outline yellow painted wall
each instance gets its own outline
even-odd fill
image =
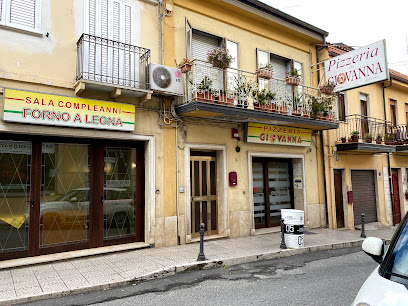
[[[388,185],[388,177],[384,172],[384,167],[388,167],[387,154],[374,155],[370,154],[363,155],[359,155],[351,153],[347,154],[333,154],[336,150],[336,143],[340,143],[340,136],[349,137],[350,135],[344,131],[354,130],[347,123],[340,123],[338,130],[332,130],[325,133],[326,140],[325,143],[326,152],[325,159],[327,165],[326,176],[330,184],[327,193],[328,197],[330,228],[336,228],[336,211],[333,186],[334,182],[334,178],[333,169],[343,169],[347,186],[343,186],[344,192],[352,190],[351,177],[351,170],[375,170],[377,208],[380,223],[388,224],[392,218],[392,212],[389,203],[387,208],[386,198],[384,186],[386,180]],[[384,104],[382,83],[377,83],[355,89],[348,90],[345,94],[346,106],[346,115],[361,115],[360,93],[368,95],[368,117],[384,120]],[[393,79],[392,86],[385,89],[385,97],[387,120],[391,120],[390,111],[389,99],[397,100],[397,124],[406,125],[405,105],[408,101],[408,84]],[[399,168],[404,170],[408,163],[408,156],[396,156],[391,154],[390,158],[391,168]],[[347,228],[354,228],[352,204],[347,206],[346,212],[348,220]],[[328,52],[324,50],[320,52],[320,60],[323,61],[329,57]],[[406,210],[406,202],[401,196],[401,213],[403,214]],[[400,180],[399,184],[400,190],[406,190],[406,184]],[[390,85],[390,81],[385,81],[384,86]],[[381,180],[378,175],[379,171],[383,174]],[[325,69],[322,64],[320,69]]]
[[[41,27],[40,31],[43,35],[39,37],[30,34],[13,31],[0,26],[0,68],[0,81],[4,79],[43,84],[58,87],[72,88],[75,82],[77,57],[76,44],[84,30],[84,6],[85,0],[60,1],[44,0],[41,4]],[[148,2],[133,0],[128,1],[134,3],[139,17],[135,24],[135,32],[140,31],[140,39],[137,45],[151,50],[151,62],[158,62],[158,27],[157,6]],[[50,37],[45,37],[48,31]],[[149,31],[142,30],[149,29]]]

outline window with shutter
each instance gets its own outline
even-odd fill
[[[139,69],[134,53],[131,46],[134,42],[134,33],[133,29],[134,23],[134,8],[133,4],[120,0],[87,0],[87,8],[85,18],[85,33],[101,38],[101,42],[91,41],[85,51],[89,56],[89,73],[95,75],[96,81],[105,80],[109,83],[130,86],[136,81],[138,81]],[[124,42],[126,45],[119,45]],[[111,42],[106,41],[111,40]]]
[[[32,32],[39,32],[40,26],[40,0],[0,0],[0,24],[15,28]]]

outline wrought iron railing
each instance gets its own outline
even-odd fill
[[[126,87],[137,89],[150,89],[149,85],[148,70],[150,58],[150,50],[148,49],[116,41],[87,34],[82,34],[77,43],[77,68],[76,81],[85,80],[99,82],[115,86]]]
[[[337,140],[344,142],[375,142],[379,144],[404,144],[408,143],[407,125],[393,126],[391,121],[354,114],[355,115],[346,116],[344,122],[340,123],[339,127],[337,130]]]
[[[322,94],[319,89],[301,84],[297,86],[287,85],[285,79],[272,78],[268,80],[259,78],[258,79],[256,73],[239,69],[231,68],[223,69],[215,68],[209,63],[198,60],[194,60],[192,66],[191,71],[186,74],[186,91],[183,102],[184,104],[196,101],[221,104],[232,107],[237,107],[248,108],[257,110],[274,112],[288,115],[309,117],[317,119],[328,120],[337,120],[337,96]]]

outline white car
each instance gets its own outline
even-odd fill
[[[89,201],[89,188],[77,188],[61,196],[53,201],[47,202],[42,202],[40,206],[41,222],[44,229],[48,229],[53,226],[58,226],[58,228],[62,228],[66,227],[70,228],[74,225],[87,224],[88,219]],[[135,207],[132,193],[123,188],[105,188],[104,193],[106,198],[103,200],[104,220],[108,227],[114,226],[120,228],[129,225],[128,223],[133,224],[135,217]]]
[[[407,213],[397,229],[386,252],[384,252],[385,247],[382,240],[378,238],[369,237],[364,240],[362,247],[364,251],[380,264],[371,274],[367,279],[361,288],[354,301],[352,306],[402,306],[408,305],[408,213]]]

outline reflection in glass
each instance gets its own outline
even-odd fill
[[[270,216],[271,224],[279,224],[281,219],[281,209],[290,209],[292,205],[291,194],[291,184],[289,174],[289,166],[288,162],[270,161],[272,162],[268,162],[268,174],[269,188]]]
[[[27,142],[0,141],[0,251],[5,252],[21,250],[27,249],[28,235],[28,224],[30,185],[31,143]]]
[[[40,218],[40,246],[47,246],[57,244],[66,244],[74,242],[86,241],[88,237],[89,186],[89,178],[88,145],[78,144],[62,144],[44,143],[42,149],[42,170],[41,193]]]
[[[262,163],[254,162],[252,167],[253,171],[253,180],[254,212],[255,224],[265,224],[266,220],[265,221],[266,213],[265,201],[264,180],[263,167]]]
[[[104,199],[103,203],[104,217],[104,238],[119,238],[127,236],[135,235],[136,223],[136,211],[135,207],[136,193],[136,149],[132,148],[113,148],[109,147],[105,148],[104,169],[105,174],[104,181]]]

